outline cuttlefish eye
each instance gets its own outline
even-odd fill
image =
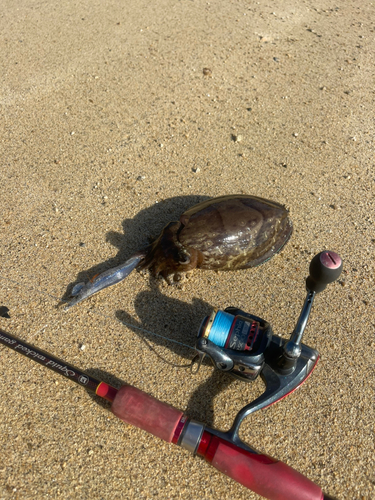
[[[189,254],[185,252],[180,252],[179,255],[179,263],[185,265],[189,264],[191,260]]]

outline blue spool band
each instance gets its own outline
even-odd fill
[[[217,311],[216,315],[209,334],[208,339],[215,344],[220,347],[224,347],[231,328],[232,324],[234,320],[234,316],[228,313],[221,311]]]

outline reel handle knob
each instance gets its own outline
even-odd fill
[[[309,268],[310,274],[306,280],[306,285],[307,289],[316,293],[319,293],[325,289],[327,284],[331,283],[338,279],[342,271],[343,265],[341,257],[336,253],[332,251],[323,251],[316,255],[312,260]]]

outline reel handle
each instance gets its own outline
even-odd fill
[[[319,487],[301,474],[287,465],[265,455],[260,454],[245,445],[241,448],[232,442],[216,435],[202,424],[188,419],[182,412],[134,387],[126,384],[117,393],[114,398],[111,410],[120,419],[127,423],[138,427],[170,443],[178,444],[192,453],[200,456],[221,472],[253,491],[270,500],[324,500],[324,495]]]
[[[325,289],[327,284],[331,283],[338,279],[342,271],[343,265],[341,257],[336,253],[332,251],[323,251],[316,255],[312,260],[309,268],[310,274],[306,280],[306,285],[307,289],[316,293],[319,293]]]
[[[332,251],[323,251],[316,255],[312,260],[309,267],[310,274],[306,280],[307,296],[304,303],[300,316],[288,342],[284,345],[283,354],[278,363],[280,373],[285,374],[292,373],[295,368],[297,360],[301,353],[301,346],[302,338],[311,310],[315,295],[325,289],[328,284],[335,281],[340,276],[343,266],[342,258],[336,253]]]

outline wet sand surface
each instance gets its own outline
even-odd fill
[[[241,437],[255,448],[291,465],[339,500],[369,500],[375,497],[374,424],[374,204],[375,179],[374,156],[374,5],[369,2],[271,2],[166,0],[115,2],[3,0],[0,19],[1,129],[0,305],[9,308],[9,318],[0,317],[0,327],[117,387],[126,382],[188,413],[193,419],[228,430],[238,410],[262,392],[262,380],[247,384],[216,373],[208,363],[194,377],[187,368],[194,351],[151,335],[150,330],[193,347],[200,320],[214,308],[234,305],[270,321],[275,332],[287,338],[294,326],[305,296],[305,280],[311,258],[324,248],[338,252],[345,262],[342,276],[317,297],[303,341],[320,352],[321,358],[312,376],[300,389],[277,404],[244,420]],[[117,420],[98,397],[0,345],[0,499],[248,499],[261,498],[187,452]],[[71,286],[127,259],[191,205],[209,197],[240,193],[255,195],[283,203],[290,211],[295,234],[280,254],[258,268],[232,272],[198,271],[172,287],[135,271],[123,283],[104,291],[64,313],[59,302],[70,293]]]

